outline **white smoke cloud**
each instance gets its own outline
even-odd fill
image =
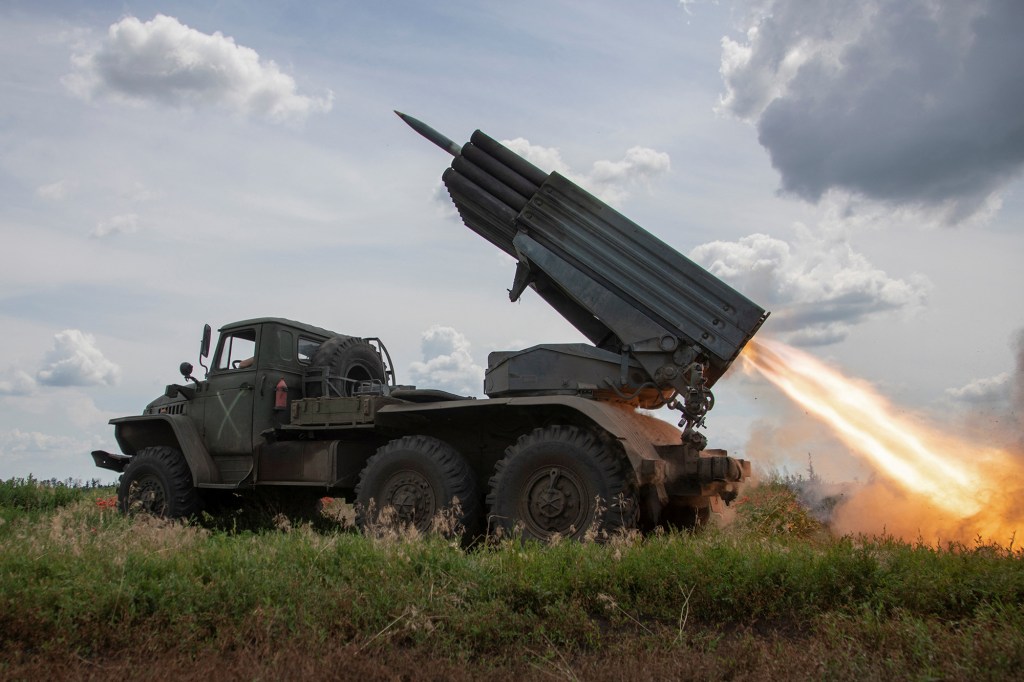
[[[136,103],[148,102],[187,107],[217,106],[240,114],[265,117],[274,121],[305,118],[308,114],[328,111],[332,108],[333,94],[318,98],[299,94],[293,77],[285,73],[271,60],[262,60],[255,50],[235,43],[234,39],[218,32],[206,34],[182,24],[175,18],[158,14],[151,21],[143,22],[134,17],[127,17],[112,25],[102,43],[93,49],[72,56],[73,71],[63,81],[73,92],[86,99],[105,97]]]
[[[624,157],[619,161],[602,160],[596,161],[588,173],[573,172],[562,158],[558,149],[534,145],[524,138],[510,139],[501,143],[546,172],[557,172],[584,187],[609,204],[618,205],[628,199],[636,188],[645,186],[653,179],[670,171],[671,166],[669,154],[644,147],[636,146],[628,149]]]
[[[831,189],[896,205],[919,207],[938,214],[948,222],[958,222],[999,204],[996,194],[1024,168],[1024,134],[1020,114],[1024,107],[1019,65],[1024,62],[1024,13],[1016,0],[981,0],[969,3],[928,0],[870,0],[812,3],[795,0],[768,0],[756,6],[743,39],[723,38],[721,68],[726,90],[719,109],[754,123],[774,166],[781,174],[782,190],[816,202]]]
[[[793,244],[762,234],[752,234],[734,242],[716,241],[698,246],[690,254],[691,258],[771,310],[772,330],[791,344],[807,346],[836,343],[846,338],[852,326],[873,315],[913,308],[922,304],[930,284],[922,276],[914,276],[907,280],[894,278],[873,266],[862,254],[856,253],[844,237],[813,233],[801,227]]]
[[[434,325],[422,334],[421,341],[422,362],[414,362],[410,365],[409,374],[414,384],[421,388],[435,388],[462,395],[479,395],[482,389],[484,369],[474,363],[469,342],[463,334],[450,327]]]
[[[68,386],[113,385],[117,383],[120,377],[120,367],[106,359],[96,346],[94,337],[76,329],[66,329],[54,335],[54,347],[46,353],[42,367],[36,374],[37,383],[54,386]]]
[[[128,234],[136,232],[139,228],[139,217],[135,214],[124,214],[115,216],[99,222],[89,235],[96,238],[104,238],[116,234]]]

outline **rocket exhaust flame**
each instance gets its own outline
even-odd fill
[[[1003,543],[1010,541],[1018,529],[1024,531],[1024,507],[1016,490],[1024,480],[1024,466],[1008,452],[999,448],[979,446],[902,414],[865,382],[846,377],[808,354],[780,342],[762,339],[750,342],[742,356],[745,371],[759,374],[831,429],[849,449],[906,498],[917,528],[908,527],[903,519],[885,517],[886,510],[878,510],[874,533],[885,529],[909,540],[921,537],[966,541],[978,538]],[[860,532],[872,532],[861,524]]]

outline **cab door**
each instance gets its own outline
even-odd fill
[[[204,437],[210,454],[219,455],[237,454],[251,455],[253,447],[253,415],[257,373],[257,355],[259,328],[255,326],[250,328],[232,329],[222,333],[213,364],[207,379],[208,386],[204,409]]]
[[[298,329],[280,324],[268,323],[262,326],[252,425],[252,443],[258,447],[263,441],[262,435],[269,429],[276,428],[290,422],[290,402],[304,395],[303,387],[304,371],[323,339],[316,339]],[[279,385],[283,389],[282,406],[277,405]]]

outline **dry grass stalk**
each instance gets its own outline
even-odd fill
[[[690,598],[697,584],[694,584],[686,594],[683,606],[681,607],[677,635],[674,642],[678,643],[682,641],[683,635],[688,618],[689,612],[689,604]],[[682,591],[684,587],[680,586],[680,590]]]

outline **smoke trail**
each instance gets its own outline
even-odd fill
[[[808,354],[780,342],[761,339],[750,343],[743,356],[745,370],[764,377],[831,431],[851,452],[871,468],[874,481],[856,492],[836,510],[832,526],[840,532],[891,533],[909,540],[944,541],[969,541],[977,538],[1002,543],[1009,542],[1018,529],[1024,530],[1024,501],[1019,493],[1024,474],[1024,466],[1007,449],[970,442],[949,431],[895,408],[868,383],[847,377]]]

